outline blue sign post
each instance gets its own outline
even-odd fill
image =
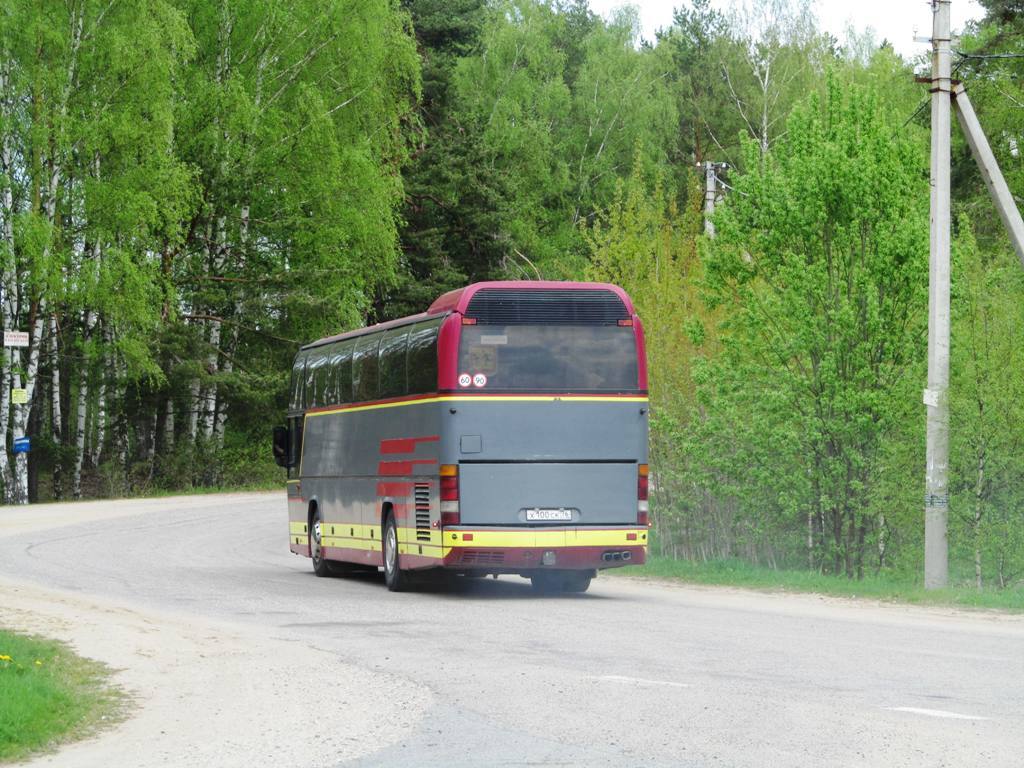
[[[13,444],[13,452],[16,454],[30,452],[30,437],[25,436],[23,437],[15,438]]]

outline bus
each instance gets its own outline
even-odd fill
[[[423,313],[318,340],[300,348],[292,368],[287,426],[274,428],[274,459],[287,470],[290,551],[309,558],[318,577],[358,569],[383,569],[386,586],[395,592],[409,588],[419,572],[442,569],[468,576],[519,574],[543,592],[585,592],[599,570],[646,562],[648,532],[648,406],[646,361],[642,325],[627,294],[616,285],[586,282],[496,281],[476,283],[442,295]]]

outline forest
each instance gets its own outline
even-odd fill
[[[671,25],[644,40],[635,8],[600,17],[582,0],[7,0],[0,9],[0,294],[4,329],[26,332],[29,345],[5,348],[0,374],[0,480],[7,503],[284,483],[268,449],[270,428],[283,420],[290,362],[300,344],[328,334],[420,311],[442,292],[472,281],[503,278],[590,279],[619,283],[632,295],[645,325],[650,366],[653,547],[662,556],[698,561],[729,560],[848,576],[919,573],[922,564],[929,227],[929,122],[926,54],[908,61],[886,41],[853,31],[842,41],[822,31],[807,0],[718,3],[681,0]],[[1024,581],[1024,277],[961,134],[954,126],[950,544],[953,581],[998,590]],[[1024,197],[1024,10],[1018,0],[981,0],[985,17],[960,32],[954,61],[1018,203]],[[703,214],[705,162],[718,162],[721,194],[706,235]],[[32,450],[15,452],[15,440],[28,436]]]

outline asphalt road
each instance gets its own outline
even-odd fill
[[[86,506],[52,505],[36,517],[0,508],[0,576],[143,611],[157,610],[231,625],[336,659],[343,666],[318,669],[304,701],[354,744],[363,738],[363,757],[339,762],[326,745],[316,760],[324,765],[365,766],[1024,766],[1024,618],[900,607],[821,598],[687,587],[600,576],[585,596],[537,597],[519,577],[466,581],[413,593],[389,594],[379,576],[317,579],[307,560],[288,553],[284,492],[272,495],[214,496]],[[318,738],[296,725],[295,742]],[[265,764],[290,765],[286,750]],[[377,730],[364,728],[370,711]],[[166,765],[184,764],[168,754]]]

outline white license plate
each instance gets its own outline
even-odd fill
[[[569,509],[558,509],[552,508],[548,509],[542,508],[526,509],[526,521],[572,521],[572,511]]]

